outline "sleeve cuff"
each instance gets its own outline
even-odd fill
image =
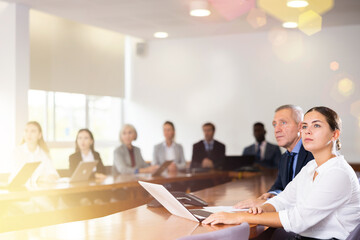
[[[287,210],[283,210],[279,212],[279,218],[282,225],[285,231],[289,232],[291,231],[290,226],[290,222],[288,217]]]
[[[276,212],[278,212],[280,208],[280,206],[278,206],[275,199],[273,198],[268,199],[264,204],[263,202],[263,206],[265,204],[270,204],[275,208]]]
[[[283,191],[279,190],[274,190],[272,191],[267,192],[271,194],[277,195]]]

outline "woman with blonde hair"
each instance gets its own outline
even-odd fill
[[[25,163],[29,162],[40,161],[41,163],[32,176],[32,181],[42,181],[51,182],[56,181],[59,177],[58,173],[54,167],[50,158],[49,150],[43,138],[42,128],[38,122],[34,121],[31,121],[26,124],[23,138],[20,145],[14,151],[14,171],[22,167]]]
[[[120,136],[121,146],[115,149],[114,154],[114,169],[115,173],[128,174],[135,173],[151,173],[155,171],[158,167],[158,165],[153,165],[149,166],[143,159],[141,153],[140,148],[132,145],[132,142],[137,139],[137,134],[136,130],[133,125],[129,124],[125,124],[122,128],[120,132]]]

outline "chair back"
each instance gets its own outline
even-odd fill
[[[243,224],[237,226],[231,227],[229,227],[225,229],[215,231],[201,234],[194,235],[182,237],[177,240],[216,240],[220,239],[233,240],[248,240],[249,238],[250,232],[250,228],[248,223],[241,223]]]
[[[350,234],[346,239],[347,240],[360,240],[360,224],[357,225],[357,226]]]

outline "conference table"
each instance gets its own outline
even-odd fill
[[[91,239],[95,240],[112,239],[176,239],[180,237],[190,235],[208,232],[230,227],[232,225],[225,225],[209,226],[200,224],[196,222],[172,215],[167,210],[162,207],[158,208],[151,208],[144,205],[97,218],[60,224],[10,232],[0,233],[0,239],[9,239],[13,240],[22,239],[73,239],[86,240]],[[209,188],[192,193],[208,202],[209,206],[232,206],[238,201],[256,197],[268,190],[274,180],[274,174],[256,174],[254,176],[231,181]],[[263,231],[265,227],[252,225],[250,237],[254,237]],[[155,179],[149,178],[148,182],[164,183],[164,179]],[[195,174],[191,177],[201,178],[204,179],[205,175]],[[213,174],[224,174],[228,176],[232,174],[224,172],[212,173]],[[183,175],[179,175],[178,178],[187,178]]]
[[[104,216],[136,207],[147,203],[150,199],[150,195],[138,184],[138,180],[161,184],[185,183],[194,187],[194,183],[201,181],[210,182],[215,185],[230,181],[229,172],[210,171],[202,173],[165,173],[160,176],[155,177],[150,174],[108,176],[105,180],[94,180],[87,182],[71,183],[64,181],[48,184],[29,184],[24,189],[8,190],[4,189],[0,190],[0,209],[9,208],[8,206],[19,205],[26,213],[14,214],[0,214],[0,232],[12,231],[21,229],[38,227],[48,225],[95,218]],[[119,197],[119,193],[125,195],[112,201],[108,201],[104,203],[87,205],[72,206],[70,207],[65,204],[58,204],[58,202],[70,196],[83,194],[85,195],[90,192],[99,195],[109,194],[110,193]],[[33,211],[31,203],[35,198],[36,205],[41,205],[44,199],[50,199],[58,205],[66,205],[39,211]],[[25,204],[29,203],[29,206]]]

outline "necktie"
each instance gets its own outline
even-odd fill
[[[261,151],[260,146],[259,144],[256,152],[255,159],[259,161],[261,160]]]
[[[288,168],[289,166],[288,171],[288,182],[292,181],[293,177],[293,168],[294,158],[296,153],[292,153],[291,151],[291,153],[287,152],[288,156]]]

